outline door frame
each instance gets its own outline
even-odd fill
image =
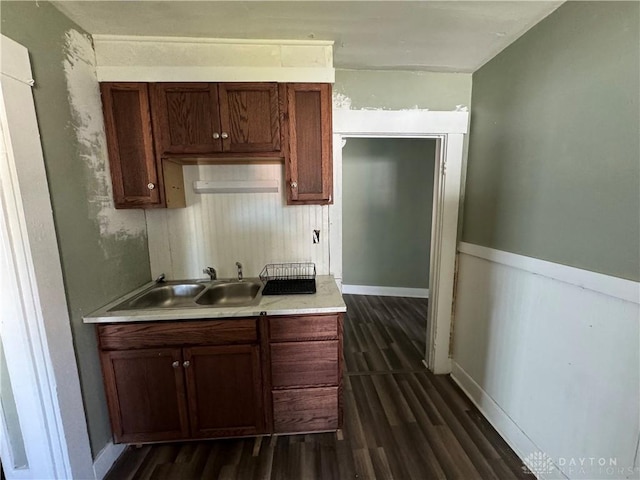
[[[335,109],[333,115],[334,203],[329,206],[330,232],[329,252],[331,272],[342,286],[342,215],[343,211],[342,150],[348,138],[414,138],[437,139],[434,181],[434,195],[431,236],[431,253],[429,277],[429,299],[425,363],[433,373],[442,374],[451,372],[450,337],[452,326],[454,285],[458,223],[461,193],[461,184],[464,154],[464,136],[468,133],[469,113],[464,111],[442,112],[423,110],[351,110]]]
[[[27,48],[3,35],[1,41],[2,59],[0,73],[0,132],[2,136],[0,158],[0,244],[4,270],[2,284],[8,291],[0,322],[3,346],[28,462],[27,468],[13,468],[13,463],[3,462],[6,478],[95,478],[78,372],[74,349],[50,198],[34,103],[31,88],[34,84]],[[0,405],[1,459],[11,460],[11,452],[6,436],[6,427]]]

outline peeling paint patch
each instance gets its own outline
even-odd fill
[[[352,102],[350,98],[345,95],[341,93],[333,92],[332,98],[333,104],[333,109],[345,109],[347,110],[351,109],[351,104]]]
[[[97,79],[95,54],[90,37],[72,29],[66,32],[64,45],[65,57],[63,64],[66,79],[74,131],[78,141],[80,159],[85,165],[85,181],[89,206],[89,216],[99,224],[100,235],[103,240],[119,240],[146,235],[144,212],[140,210],[116,210],[113,203],[112,186],[110,175],[99,86]]]

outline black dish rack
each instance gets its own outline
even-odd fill
[[[262,294],[267,295],[313,294],[316,293],[316,268],[314,263],[282,263],[278,264],[266,264],[259,276],[265,284]]]

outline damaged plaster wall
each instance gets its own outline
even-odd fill
[[[468,110],[471,104],[472,88],[472,74],[416,71],[348,70],[336,70],[336,79],[333,89],[333,109],[341,109],[366,110],[371,109],[394,110],[421,109],[440,111]],[[461,186],[461,199],[458,223],[458,237],[461,237],[466,178],[466,170],[468,151],[468,135],[464,138]],[[349,188],[346,184],[343,188]]]
[[[468,73],[452,73],[408,71],[346,70],[336,70],[336,81],[333,89],[334,93],[334,107],[339,108],[346,101],[351,109],[378,109],[391,110],[414,109],[425,109],[437,111],[448,111],[455,110],[458,105],[471,106],[471,93],[472,75]]]
[[[102,244],[114,238],[124,240],[145,234],[145,222],[144,213],[141,209],[127,210],[118,210],[114,209],[112,187],[110,175],[99,87],[97,82],[95,54],[90,37],[75,30],[68,30],[65,35],[65,59],[63,63],[75,132],[78,143],[79,155],[87,170],[86,183],[88,197],[90,218],[97,218],[100,229],[100,243]]]
[[[83,325],[82,316],[151,279],[144,214],[139,211],[116,211],[113,207],[99,91],[95,70],[95,58],[90,37],[48,2],[2,2],[1,6],[1,32],[25,46],[29,51],[36,84],[33,90],[51,198],[74,340],[92,449],[94,457],[111,440],[111,434],[93,325]]]

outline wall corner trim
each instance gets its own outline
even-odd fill
[[[0,40],[2,55],[2,75],[6,75],[14,79],[30,86],[34,85],[33,77],[27,49],[19,43],[4,35],[1,35]]]
[[[97,455],[93,463],[93,467],[96,479],[101,480],[105,477],[114,464],[123,453],[126,448],[126,444],[113,444],[112,442],[108,442],[102,450]]]
[[[505,265],[590,290],[636,304],[640,304],[640,283],[634,281],[560,264],[482,246],[464,242],[459,242],[458,252],[493,262]]]

